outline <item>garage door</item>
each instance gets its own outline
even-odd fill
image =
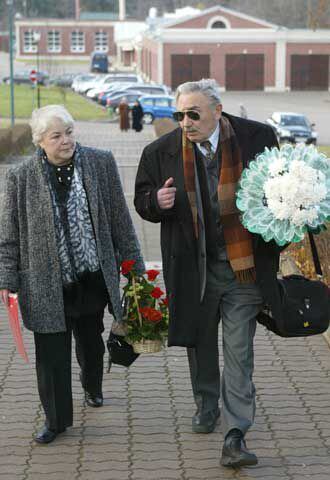
[[[264,90],[264,54],[232,54],[230,55],[226,55],[226,90]]]
[[[196,81],[202,78],[209,78],[210,74],[210,55],[172,55],[171,58],[172,86],[172,90],[182,83],[189,81]]]
[[[291,55],[291,84],[290,86],[292,90],[328,90],[329,82],[329,55]]]

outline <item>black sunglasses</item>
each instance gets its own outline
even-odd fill
[[[178,122],[184,121],[183,120],[185,115],[186,115],[192,120],[196,120],[194,121],[200,120],[200,115],[198,112],[191,110],[188,110],[184,111],[179,111],[173,112],[173,118]]]

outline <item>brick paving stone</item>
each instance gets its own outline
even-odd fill
[[[279,467],[265,466],[262,465],[251,468],[248,469],[243,467],[241,471],[244,475],[244,471],[248,470],[248,474],[251,478],[255,478],[268,480],[268,477],[273,476],[276,478],[277,476],[281,476],[287,478],[287,471],[285,467]]]
[[[329,479],[329,465],[328,465],[312,464],[314,465],[310,465],[302,466],[298,465],[288,466],[288,473],[291,475],[295,474],[308,475],[313,476],[313,480],[315,474],[327,474]]]
[[[104,459],[101,461],[95,461],[89,460],[86,462],[82,461],[82,468],[84,468],[84,466],[90,470],[97,472],[105,471],[110,472],[113,470],[120,471],[127,471],[129,468],[129,462],[127,461],[117,461],[114,459],[109,458],[111,459]]]
[[[251,470],[251,473],[246,473],[238,472],[236,478],[240,480],[252,480],[256,478],[260,479],[260,477]],[[291,480],[291,477],[288,477],[288,475],[282,476],[282,474],[276,475],[278,474],[274,474],[269,475],[265,475],[263,480]]]
[[[101,472],[97,472],[89,470],[81,470],[80,477],[79,475],[79,480],[131,480],[129,471],[118,471],[112,470],[111,472],[107,471]]]
[[[25,475],[20,475],[19,473],[15,473],[15,476],[11,475],[13,474],[8,474],[0,472],[0,480],[24,480]]]
[[[291,480],[329,480],[329,475],[328,473],[324,474],[320,474],[314,473],[311,475],[300,475],[302,474],[297,475],[293,475],[291,476]]]
[[[134,443],[132,447],[132,458],[135,455],[144,455],[144,458],[148,458],[149,454],[152,455],[162,452],[165,456],[169,455],[173,458],[177,458],[179,454],[178,445],[173,442],[170,444],[154,444]]]
[[[227,480],[228,479],[235,478],[235,472],[230,469],[222,469],[220,472],[220,467],[213,468],[200,469],[194,468],[195,469],[190,468],[186,468],[186,477],[190,480],[194,480],[205,479],[210,480],[222,478]]]
[[[51,458],[51,463],[53,464],[62,463],[66,464],[68,463],[72,464],[76,464],[77,460],[77,454],[76,452],[64,453],[65,452],[57,453],[51,451],[51,457],[49,458],[49,453],[47,454],[41,452],[41,448],[37,450],[39,451],[38,452],[34,452],[33,457],[33,463],[35,464],[39,464],[48,465],[50,462],[50,458]]]
[[[298,447],[314,447],[321,446],[322,442],[320,438],[306,438],[296,439],[280,438],[276,440],[277,445],[281,448]]]
[[[134,464],[134,468],[139,469],[144,469],[148,471],[155,470],[161,471],[166,469],[175,470],[179,470],[180,468],[180,462],[178,459],[152,460],[148,458],[143,459],[145,460],[135,459]]]
[[[253,451],[258,457],[260,461],[260,463],[263,463],[263,459],[266,458],[278,458],[279,456],[279,449],[269,449],[261,447],[256,447],[253,443],[251,448]]]
[[[133,451],[131,457],[132,462],[135,464],[136,461],[146,461],[146,458],[149,462],[162,461],[168,460],[170,461],[177,460],[179,457],[179,452],[177,451],[173,451],[159,450],[151,452],[149,451],[137,451],[133,446]]]
[[[14,480],[14,476],[17,475],[23,475],[26,468],[26,464],[22,465],[17,465],[7,464],[9,465],[4,464],[2,465],[1,466],[1,475],[5,475],[9,476],[12,475],[12,480]]]
[[[68,463],[61,462],[63,463],[52,463],[51,457],[46,465],[39,462],[35,462],[32,460],[29,466],[28,473],[31,478],[34,478],[34,474],[47,474],[63,472],[63,473],[67,473],[71,472],[72,475],[74,475],[76,470],[76,464]]]
[[[46,472],[48,473],[33,472],[32,476],[33,480],[73,480],[73,472],[65,472],[61,471],[59,472]]]
[[[300,465],[304,466],[309,465],[330,465],[330,458],[328,455],[320,456],[313,456],[307,455],[303,457],[289,456],[288,455],[285,459],[285,463],[289,465]]]
[[[270,414],[267,409],[267,414],[268,420],[271,424],[278,425],[284,423],[292,422],[296,422],[298,426],[302,422],[306,421],[306,413],[303,414],[299,412],[302,409],[297,409],[296,413],[294,414],[285,416],[280,414],[276,415],[277,414]],[[314,421],[316,421],[315,419],[314,417]]]
[[[117,462],[123,463],[127,463],[129,460],[129,452],[123,449],[120,451],[112,451],[110,450],[106,452],[104,450],[99,452],[100,451],[94,451],[84,450],[81,461],[84,462],[95,462],[100,463],[104,461],[113,460]]]
[[[292,446],[288,448],[283,447],[282,446],[280,450],[283,457],[285,459],[290,456],[302,457],[303,458],[306,456],[310,455],[319,456],[325,456],[329,455],[329,451],[324,447],[321,447],[319,444],[318,446],[310,447],[312,446],[306,447],[296,447]]]
[[[4,456],[5,455],[0,455],[0,466],[2,466],[7,465],[5,466],[12,465],[18,465],[22,466],[26,465],[26,460],[25,456],[21,456],[16,454],[11,454]]]
[[[177,480],[181,478],[181,474],[180,470],[171,470],[167,469],[163,472],[159,472],[159,470],[134,469],[134,480]]]
[[[319,438],[319,434],[317,431],[313,430],[294,430],[296,431],[290,430],[283,430],[277,429],[275,425],[273,428],[274,432],[274,436],[276,439],[280,439],[285,438],[289,440],[290,439],[317,439]]]

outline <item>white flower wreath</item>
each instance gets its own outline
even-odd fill
[[[319,153],[313,145],[308,146],[301,144],[294,146],[287,144],[279,148],[266,149],[263,153],[257,156],[256,160],[250,162],[249,167],[243,171],[237,194],[237,206],[243,212],[242,223],[251,232],[261,234],[266,241],[275,240],[280,246],[287,243],[301,241],[308,228],[315,231],[325,224],[330,218],[330,159]]]

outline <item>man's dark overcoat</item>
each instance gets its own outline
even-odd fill
[[[184,186],[184,180],[182,154],[182,129],[178,128],[153,142],[144,149],[138,170],[135,189],[135,208],[143,219],[156,223],[161,221],[161,245],[164,279],[169,300],[170,322],[168,342],[169,346],[195,346],[197,338],[199,322],[203,322],[200,313],[200,283],[197,254],[203,254],[198,251],[193,230],[191,209]],[[270,305],[274,314],[279,315],[279,293],[276,280],[279,263],[280,248],[273,242],[265,243],[260,235],[253,235],[253,243],[257,280],[266,303]],[[240,148],[244,167],[267,147],[277,146],[277,141],[272,129],[265,124],[229,115],[223,114],[229,120],[235,132]],[[169,177],[173,177],[176,190],[175,206],[168,210],[160,210],[157,200],[157,192]]]

